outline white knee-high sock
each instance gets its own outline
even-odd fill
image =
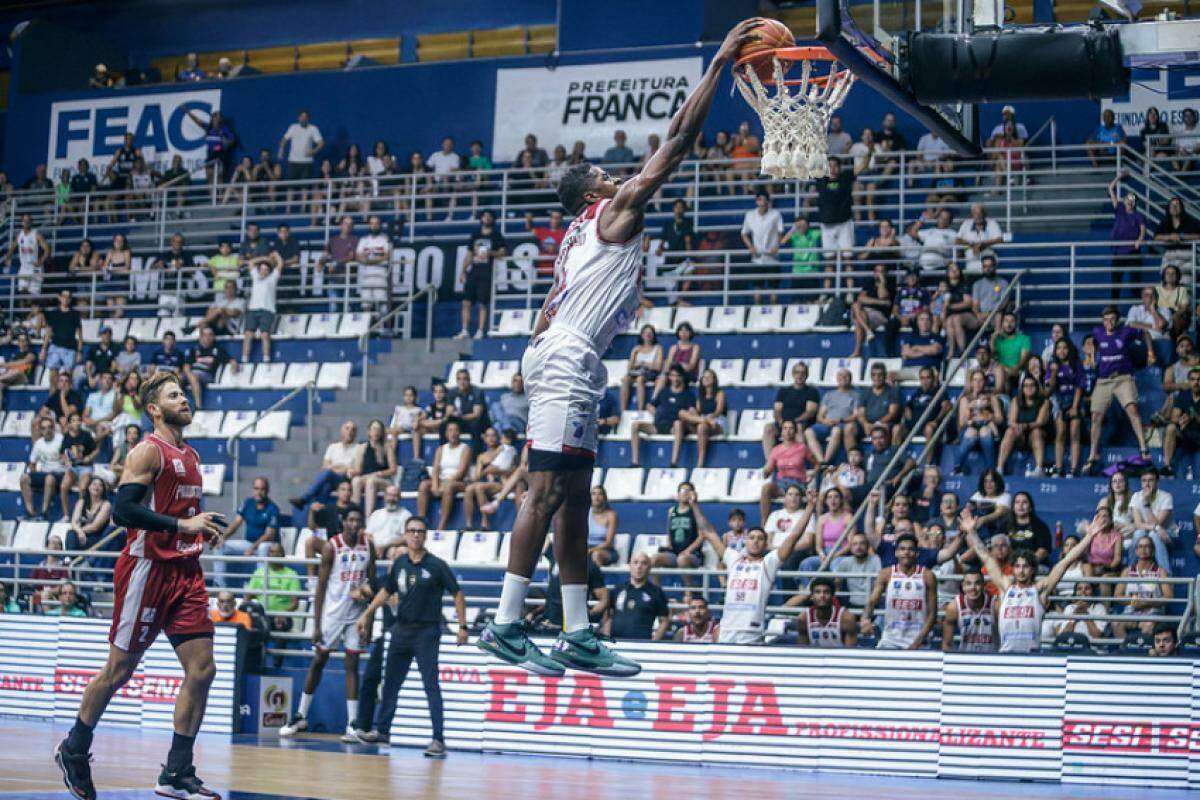
[[[587,599],[587,584],[565,584],[561,586],[564,617],[563,624],[563,633],[571,633],[589,627]]]
[[[496,624],[507,624],[520,619],[523,615],[525,602],[529,589],[530,579],[507,571],[504,576],[499,607],[495,619]]]
[[[299,701],[298,712],[299,716],[307,716],[307,714],[313,699],[313,694],[302,693],[301,697]]]

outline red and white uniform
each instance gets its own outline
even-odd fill
[[[120,649],[130,652],[145,650],[163,630],[170,636],[212,632],[213,628],[208,612],[208,599],[198,558],[205,544],[200,533],[171,533],[130,528],[127,533],[127,542],[114,570],[114,606],[109,641]],[[159,465],[144,503],[155,512],[180,519],[192,517],[200,512],[203,489],[198,454],[189,446],[177,447],[154,433],[144,440],[158,450]]]
[[[844,608],[840,606],[832,606],[829,620],[823,624],[818,618],[816,609],[810,606],[805,609],[806,629],[811,646],[827,648],[840,648],[844,646],[841,629],[842,618],[844,613]]]
[[[529,344],[521,363],[530,405],[528,431],[530,446],[537,450],[579,455],[594,455],[597,438],[597,408],[607,383],[607,373],[600,359],[618,333],[626,329],[638,308],[643,257],[641,250],[642,231],[621,244],[604,240],[599,231],[599,217],[610,201],[605,199],[591,205],[571,223],[565,235],[555,265],[555,295],[545,311],[550,327]]]
[[[765,613],[769,598],[774,586],[776,576],[782,564],[776,550],[771,550],[759,559],[731,550],[726,550],[723,559],[727,572],[726,591],[718,638],[720,643],[745,644],[761,643],[764,633]]]
[[[925,586],[923,577],[924,567],[917,566],[912,574],[904,575],[897,564],[892,569],[886,592],[883,631],[878,645],[879,649],[906,649],[914,643],[930,611],[926,606]]]
[[[959,652],[995,652],[997,648],[997,636],[993,606],[993,596],[985,591],[983,595],[984,602],[982,607],[977,610],[972,609],[966,597],[962,594],[957,595],[955,599],[958,615],[958,632],[960,636],[960,643],[958,648]]]
[[[359,639],[356,622],[368,603],[352,596],[353,592],[368,581],[371,543],[370,538],[361,532],[352,547],[341,534],[329,539],[328,545],[333,551],[332,565],[326,588],[321,620],[321,641],[318,647],[324,650],[333,650],[341,640],[347,652],[362,652],[364,648]]]
[[[999,652],[1036,652],[1040,646],[1040,636],[1045,609],[1042,604],[1037,586],[1018,586],[1013,583],[999,600],[998,628],[1000,643]]]
[[[690,622],[683,627],[682,641],[686,643],[716,643],[718,630],[716,621],[710,619],[706,628],[701,631],[696,631]]]

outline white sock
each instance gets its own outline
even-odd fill
[[[302,692],[298,708],[298,714],[303,717],[306,717],[314,696],[314,695]]]
[[[499,606],[494,622],[499,625],[511,623],[519,619],[523,616],[525,602],[529,589],[530,579],[507,571],[504,576]]]
[[[348,718],[348,724],[353,727],[356,723],[358,712],[358,699],[347,699],[346,703]]]
[[[563,629],[564,633],[572,633],[589,627],[586,584],[563,584],[562,589],[562,602],[564,614]]]

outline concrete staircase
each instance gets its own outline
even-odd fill
[[[238,500],[249,496],[253,479],[265,475],[270,482],[272,496],[286,514],[291,512],[287,499],[300,493],[316,475],[324,450],[329,443],[338,439],[340,426],[347,419],[355,420],[359,427],[361,441],[367,425],[373,418],[388,422],[405,386],[414,385],[420,388],[428,388],[431,376],[445,377],[450,364],[457,359],[470,357],[471,343],[442,339],[434,339],[434,350],[430,354],[423,339],[390,339],[390,349],[376,354],[369,368],[367,400],[362,399],[362,376],[353,376],[347,389],[337,391],[333,400],[318,404],[309,423],[313,430],[314,453],[308,453],[306,430],[294,426],[288,440],[276,443],[271,451],[260,454],[255,465],[243,464],[237,489]],[[233,504],[231,496],[227,508]]]

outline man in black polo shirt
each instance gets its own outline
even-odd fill
[[[98,186],[97,178],[90,172],[90,165],[87,159],[80,159],[77,163],[77,171],[70,176],[69,183],[70,190],[67,212],[71,217],[82,212],[86,196],[96,190]]]
[[[427,527],[423,518],[415,516],[409,518],[405,525],[406,552],[394,560],[385,584],[377,593],[358,621],[360,642],[370,641],[374,612],[393,597],[399,598],[387,656],[384,680],[377,721],[372,726],[372,718],[364,713],[365,706],[360,706],[358,719],[353,722],[353,737],[362,742],[387,741],[396,709],[397,697],[415,657],[428,703],[433,735],[424,755],[431,758],[444,758],[446,753],[443,729],[443,704],[439,682],[438,657],[442,627],[442,600],[444,593],[453,595],[458,625],[456,641],[459,646],[467,642],[466,601],[454,575],[445,561],[425,550]]]
[[[43,403],[38,413],[37,417],[48,417],[65,426],[67,420],[72,413],[80,412],[83,407],[83,401],[81,395],[72,386],[70,375],[63,371],[57,377],[57,381],[48,397]]]
[[[494,262],[507,256],[507,243],[495,224],[495,216],[492,211],[486,210],[480,213],[480,229],[472,235],[462,265],[463,285],[461,315],[462,329],[454,338],[459,339],[470,339],[472,306],[479,306],[478,328],[474,338],[481,339],[487,326],[487,309],[491,301],[492,281]]]
[[[201,331],[198,345],[188,353],[183,370],[192,392],[196,410],[202,410],[203,392],[206,387],[215,380],[222,366],[230,361],[226,352],[215,344],[215,335],[211,327],[203,327]]]
[[[92,389],[96,389],[101,374],[112,371],[118,351],[113,342],[111,326],[105,325],[100,328],[99,333],[100,337],[99,342],[91,347],[85,359],[85,374],[84,378],[88,387]]]
[[[43,312],[44,323],[49,335],[45,335],[41,356],[41,360],[50,372],[50,382],[52,386],[57,385],[57,374],[61,369],[70,375],[77,363],[81,360],[83,340],[82,333],[82,316],[73,306],[72,292],[67,288],[59,292],[57,305]]]
[[[300,255],[300,246],[298,241],[290,235],[290,226],[286,223],[282,223],[278,226],[276,237],[270,242],[270,252],[276,267],[280,266],[285,269],[294,268],[299,265]]]
[[[674,269],[679,267],[684,257],[676,254],[694,250],[694,229],[691,219],[686,215],[687,208],[683,199],[677,199],[673,206],[673,218],[663,225],[656,255],[665,256],[665,263]],[[687,292],[690,288],[690,282],[685,282],[680,285],[679,291]]]
[[[1193,367],[1188,373],[1188,392],[1177,395],[1172,413],[1172,422],[1165,429],[1163,447],[1163,466],[1159,473],[1164,477],[1173,477],[1175,472],[1172,466],[1176,447],[1192,460],[1192,470],[1189,480],[1200,480],[1200,367]]]
[[[795,422],[801,438],[805,429],[815,421],[820,402],[820,396],[816,389],[807,385],[809,374],[808,365],[801,360],[792,367],[793,384],[779,389],[776,395],[773,410],[775,420],[764,427],[762,442],[764,458],[769,458],[771,450],[778,442],[779,431],[784,420],[791,420]]]
[[[185,293],[192,285],[194,280],[195,264],[194,259],[185,249],[185,240],[181,233],[175,233],[171,237],[168,249],[159,255],[154,262],[154,267],[162,271],[163,275],[160,285],[164,293],[174,296],[176,304],[181,304]]]
[[[844,258],[849,258],[854,245],[853,206],[852,193],[856,184],[857,168],[852,171],[843,169],[839,158],[829,157],[828,162],[828,177],[817,179],[814,183],[817,195],[817,217],[821,229],[823,256],[827,261],[834,259],[839,250]],[[862,159],[864,165],[869,159]]]
[[[629,561],[629,580],[609,590],[613,601],[613,612],[609,622],[609,634],[616,639],[645,640],[659,641],[663,638],[669,622],[669,605],[666,597],[660,587],[648,580],[651,567],[650,558],[644,553],[638,552]]]
[[[163,336],[161,347],[153,353],[151,357],[152,375],[159,370],[167,370],[177,375],[181,374],[184,366],[184,355],[176,346],[176,337],[173,331],[166,331]]]

